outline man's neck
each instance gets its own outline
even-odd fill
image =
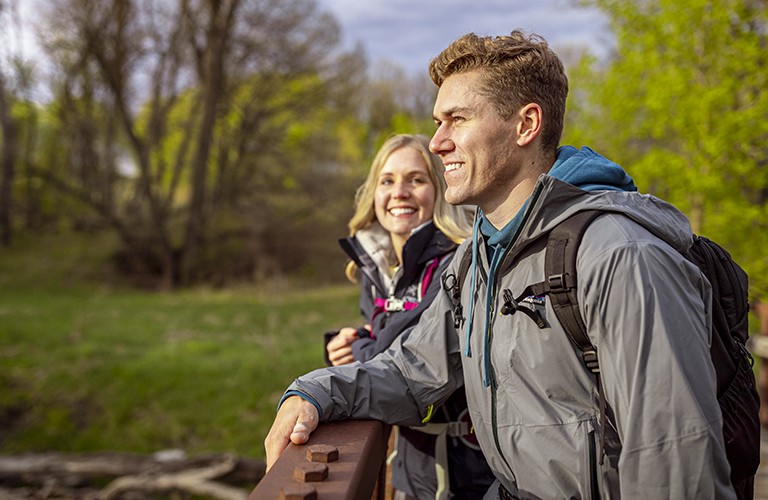
[[[536,156],[536,158],[526,163],[529,167],[521,173],[520,179],[513,182],[513,187],[507,196],[496,207],[481,207],[485,215],[491,224],[498,229],[501,229],[515,217],[532,193],[538,179],[542,174],[546,174],[551,168],[556,158],[556,154],[551,156],[542,154]]]
[[[533,191],[538,178],[527,178],[516,184],[512,191],[502,203],[493,209],[489,210],[483,209],[483,213],[495,228],[499,230],[506,226],[517,214]]]

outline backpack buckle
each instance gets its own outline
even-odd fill
[[[404,300],[393,297],[386,299],[384,306],[385,310],[389,312],[397,312],[405,310],[405,302]]]
[[[589,350],[583,352],[583,357],[586,367],[594,374],[600,373],[597,351],[595,350]]]
[[[459,302],[454,308],[453,314],[454,316],[454,328],[458,330],[461,328],[464,323],[465,319],[463,316],[463,307]]]
[[[555,292],[565,292],[570,291],[573,286],[573,281],[568,273],[562,273],[548,276],[547,281],[550,291]]]

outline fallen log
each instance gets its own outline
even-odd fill
[[[118,498],[127,491],[134,492],[183,491],[212,498],[233,499],[245,498],[265,474],[264,460],[242,458],[230,455],[212,454],[188,457],[181,451],[173,450],[147,455],[109,452],[99,453],[66,453],[54,452],[11,455],[0,455],[0,484],[4,489],[37,487],[49,489],[65,489],[70,490],[81,488],[90,492],[99,491],[93,498]],[[91,493],[82,495],[92,497]]]

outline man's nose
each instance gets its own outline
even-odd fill
[[[443,125],[442,125],[437,128],[430,141],[429,150],[433,153],[439,155],[442,153],[449,151],[453,148],[453,144],[449,137],[449,135]]]

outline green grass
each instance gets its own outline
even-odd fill
[[[179,447],[189,453],[226,452],[253,457],[264,457],[263,442],[282,392],[295,376],[322,365],[322,331],[358,322],[356,286],[342,285],[318,289],[301,289],[283,284],[228,290],[191,290],[169,293],[144,292],[116,285],[107,260],[111,240],[102,236],[51,235],[35,241],[21,240],[10,249],[0,249],[0,453],[36,451],[117,451],[146,452]]]

